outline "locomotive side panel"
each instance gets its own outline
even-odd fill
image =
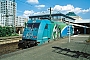
[[[51,40],[55,40],[55,39],[67,36],[68,36],[67,32],[68,34],[68,29],[69,25],[64,24],[66,23],[61,22],[46,20],[38,20],[32,21],[34,20],[29,20],[27,23],[27,27],[25,27],[22,38],[22,40],[20,40],[18,46],[22,48],[24,47],[28,47],[32,46],[41,45],[45,43],[50,41]],[[71,35],[73,30],[71,26],[70,28],[70,34],[71,32]]]

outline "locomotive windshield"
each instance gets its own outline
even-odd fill
[[[27,23],[27,27],[35,28],[39,28],[40,23]]]

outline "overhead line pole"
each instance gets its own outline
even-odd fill
[[[50,8],[50,21],[51,19],[51,6]]]
[[[50,13],[49,19],[51,20],[51,10],[52,12],[51,7],[48,9]]]

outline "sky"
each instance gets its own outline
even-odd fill
[[[69,12],[73,12],[77,15],[81,17],[83,19],[90,19],[90,0],[16,0],[17,6],[17,16],[21,16],[26,17],[36,15],[40,15],[49,14],[49,10],[51,6],[52,12],[51,11],[52,15],[54,13],[60,13],[67,14]]]

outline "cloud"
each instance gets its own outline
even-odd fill
[[[28,3],[34,4],[38,4],[40,2],[37,0],[27,0]]]
[[[23,16],[27,17],[34,14],[34,11],[32,10],[28,11],[30,10],[25,10]]]
[[[75,7],[72,5],[69,4],[65,6],[56,5],[50,9],[52,9],[52,13],[51,11],[52,15],[54,13],[61,13],[65,14],[69,12],[75,12],[76,14],[83,13],[81,14],[90,12],[90,8],[86,9],[83,9],[79,7]],[[50,10],[49,12],[50,7],[49,9],[48,7],[46,11],[35,12],[34,10],[25,10],[23,16],[30,16],[33,15],[31,16],[36,15],[41,15],[50,14]],[[36,5],[37,8],[41,8],[45,7],[45,5]]]
[[[87,13],[85,12],[90,12],[90,8],[88,9],[84,10],[86,9],[82,10],[82,12]]]
[[[71,5],[64,6],[56,5],[55,6],[53,9],[53,10],[62,11],[67,11],[75,8]]]
[[[28,18],[30,16],[41,15],[49,14],[49,11],[46,11],[36,12],[32,10],[25,10],[23,14],[23,18],[24,17]]]
[[[44,8],[46,6],[44,5],[36,5],[35,7],[39,9]]]
[[[24,11],[18,10],[16,11],[20,13]]]
[[[85,13],[90,12],[90,8],[88,9],[84,9],[77,7],[72,6],[74,5],[69,4],[65,6],[56,5],[52,8],[54,12],[55,11],[59,11],[65,13],[70,12],[71,11],[77,13],[75,14],[81,13]]]
[[[36,12],[32,15],[42,15],[49,14],[49,12],[47,11],[42,11],[40,12]]]

